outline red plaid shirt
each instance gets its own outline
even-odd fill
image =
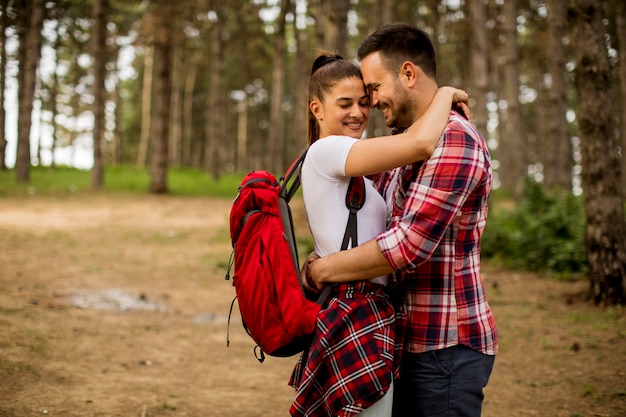
[[[394,372],[399,366],[399,353],[395,344],[395,326],[398,316],[393,307],[392,302],[382,286],[365,281],[335,285],[329,297],[329,305],[318,314],[315,334],[310,348],[302,354],[295,367],[289,384],[296,388],[296,396],[290,409],[291,417],[353,417],[382,398],[389,388]]]
[[[388,230],[377,236],[377,244],[393,269],[400,270],[399,277],[406,290],[407,326],[405,330],[405,350],[418,353],[462,344],[489,355],[497,354],[497,333],[494,319],[486,299],[480,271],[480,239],[486,223],[489,197],[492,184],[492,175],[489,152],[484,140],[471,124],[453,111],[446,128],[434,152],[429,159],[380,175],[376,182],[383,196],[392,185],[393,196]],[[392,180],[397,172],[397,182]]]

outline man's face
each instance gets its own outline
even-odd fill
[[[383,112],[388,127],[407,128],[412,124],[411,115],[409,108],[410,102],[408,93],[401,84],[396,74],[390,73],[384,65],[382,58],[379,52],[375,52],[365,57],[361,62],[361,69],[366,87],[370,95],[370,105],[379,109]]]

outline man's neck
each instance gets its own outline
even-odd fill
[[[417,84],[414,90],[415,94],[416,102],[415,100],[416,107],[415,105],[416,110],[414,118],[413,123],[421,118],[428,109],[438,90],[438,86],[436,82],[432,79],[428,79],[421,83]]]

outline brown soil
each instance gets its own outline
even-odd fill
[[[226,347],[228,311],[235,291],[224,276],[230,251],[227,225],[230,200],[224,199],[84,194],[58,197],[29,196],[0,198],[0,416],[230,416],[244,417],[286,416],[293,394],[287,383],[295,358],[269,358],[261,365],[253,356],[253,344],[241,328],[236,307],[230,325],[230,347]],[[500,353],[485,397],[484,417],[523,416],[599,416],[626,417],[626,320],[623,308],[598,308],[583,300],[586,283],[557,281],[538,275],[506,270],[487,265],[484,273],[488,294],[500,330]]]

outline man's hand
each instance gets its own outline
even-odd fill
[[[300,272],[300,277],[302,285],[306,291],[311,292],[317,294],[323,289],[324,285],[316,282],[314,280],[310,273],[309,265],[321,257],[314,252],[312,252],[307,258]]]

